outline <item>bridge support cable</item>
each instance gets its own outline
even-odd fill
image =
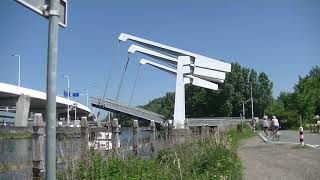
[[[120,78],[120,82],[118,86],[117,95],[116,93],[115,101],[118,101],[121,90],[122,84],[123,84],[124,76],[127,70],[130,58],[130,54],[132,53],[128,53],[127,59],[125,65],[124,69],[123,70]]]
[[[131,104],[132,100],[136,85],[139,74],[141,68],[141,64],[139,63],[138,71],[137,71],[135,79],[133,88],[131,94],[129,102],[129,106]]]
[[[114,54],[114,56],[112,60],[109,72],[106,78],[107,78],[106,84],[103,95],[102,99],[106,99],[105,98],[108,88],[109,83],[111,78],[111,74],[116,61],[117,55],[119,51],[121,43],[121,41],[118,41],[118,45],[116,50]]]

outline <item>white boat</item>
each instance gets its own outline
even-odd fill
[[[95,136],[93,141],[89,141],[88,144],[89,148],[93,148],[92,147],[96,150],[102,150],[100,151],[111,150],[112,148],[112,133],[110,132],[99,132],[95,133]]]

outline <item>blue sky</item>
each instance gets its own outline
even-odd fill
[[[166,44],[210,57],[230,62],[239,62],[242,66],[253,68],[259,72],[265,71],[274,83],[274,96],[278,95],[280,91],[291,91],[299,76],[304,75],[315,65],[320,64],[320,0],[267,0],[263,1],[251,0],[228,0],[220,1],[204,0],[200,1],[182,0],[171,1],[167,0],[156,1],[146,0],[128,1],[120,0],[69,0],[68,28],[59,28],[59,53],[57,79],[57,93],[62,94],[67,85],[66,79],[62,77],[67,72],[71,77],[71,90],[82,93],[88,88],[90,96],[95,96],[103,91],[108,71],[117,46],[117,38],[121,32],[127,33]],[[47,41],[48,21],[42,17],[12,0],[0,0],[0,7],[0,82],[16,84],[17,80],[18,62],[16,57],[12,57],[13,52],[21,54],[21,71],[22,75],[21,84],[25,87],[45,91],[46,83]],[[161,96],[175,88],[175,80],[173,76],[147,66],[141,68],[140,74],[132,104],[144,104],[153,98]],[[120,101],[128,103],[134,80],[141,56],[133,54],[126,74],[120,97]],[[127,52],[128,42],[120,47],[115,67],[111,77],[111,85],[106,96],[114,99]],[[74,99],[85,104],[85,97]]]

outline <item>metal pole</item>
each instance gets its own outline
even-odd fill
[[[56,180],[56,80],[58,45],[58,39],[59,7],[59,0],[50,0],[49,9],[49,21],[48,44],[48,51],[47,74],[47,87],[46,91],[47,96],[46,107],[46,164],[46,178],[44,179],[51,180]]]
[[[87,100],[86,104],[88,108],[89,106],[89,102],[88,95],[89,97],[88,90],[89,89],[86,90],[87,94],[86,92],[87,97],[86,102]]]
[[[13,54],[12,56],[18,57],[18,86],[21,86],[21,62],[20,59],[21,61],[21,56],[18,54]]]
[[[68,97],[68,101],[70,98],[70,78],[71,77],[67,76],[67,85]],[[70,120],[70,107],[68,103],[67,114],[67,123],[69,126]]]
[[[18,64],[19,68],[18,72],[19,70],[18,79],[18,86],[21,86],[21,81],[20,80],[21,76],[21,72],[20,69],[21,71],[20,66],[21,62],[20,61],[20,55],[18,55],[18,63],[19,65]]]
[[[244,120],[245,118],[245,111],[244,100],[242,103],[242,108],[243,114],[242,115]]]
[[[69,83],[70,76],[68,75],[64,75],[65,78],[67,78],[67,95],[68,101],[70,98],[70,81]],[[68,103],[67,108],[67,125],[69,125],[70,119],[70,108]]]
[[[77,104],[74,104],[75,112],[75,116],[74,120],[76,120],[76,116]]]
[[[252,119],[254,119],[254,112],[253,101],[252,88],[252,84],[250,84],[251,86],[251,109],[252,115]]]

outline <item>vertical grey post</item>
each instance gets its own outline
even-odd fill
[[[254,113],[253,100],[252,86],[252,83],[250,89],[251,87],[250,91],[251,89],[250,93],[251,91],[251,109],[252,117],[252,121],[254,118]],[[255,124],[254,123],[254,125],[255,125]]]
[[[33,179],[39,179],[41,178],[41,174],[44,170],[44,161],[43,154],[44,156],[43,149],[43,138],[44,132],[43,123],[42,114],[40,114],[36,113],[34,117],[33,132],[33,142],[32,140],[33,146],[33,157],[32,155],[33,163]]]
[[[166,142],[168,139],[168,124],[166,121],[164,124],[164,138]]]
[[[186,142],[189,136],[189,128],[188,123],[189,122],[185,121],[184,128],[185,129],[184,132],[185,140]]]
[[[208,138],[210,134],[209,130],[210,132],[210,128],[208,124],[206,124],[206,134]]]
[[[205,132],[204,133],[205,129],[205,124],[204,124],[201,126],[200,133],[201,138],[204,138]]]
[[[120,131],[119,127],[118,120],[117,118],[114,118],[112,124],[112,128],[113,132],[112,133],[112,148],[115,153],[117,153],[117,148],[120,146],[119,141],[119,135]]]
[[[151,156],[155,151],[155,143],[156,135],[155,124],[154,120],[151,120],[150,125],[151,130],[150,133],[150,150]]]
[[[80,121],[81,129],[81,147],[82,157],[87,157],[85,156],[86,154],[88,149],[89,133],[89,126],[87,121],[87,117],[81,117],[81,123]]]
[[[168,126],[168,134],[169,144],[172,145],[173,141],[173,135],[172,128],[173,130],[173,125],[172,121],[169,121]]]
[[[134,155],[138,156],[136,155],[138,155],[138,131],[139,125],[138,127],[138,122],[139,121],[135,120],[133,122],[133,151]]]
[[[244,102],[242,102],[242,110],[243,114],[242,112],[241,126],[241,133],[243,130],[243,122],[245,119],[245,111]]]
[[[48,45],[48,51],[47,74],[47,87],[46,94],[47,92],[46,111],[47,109],[46,116],[46,158],[46,178],[44,179],[51,180],[56,180],[56,70],[57,64],[58,42],[58,38],[59,6],[59,0],[50,0],[49,7],[49,22]]]

